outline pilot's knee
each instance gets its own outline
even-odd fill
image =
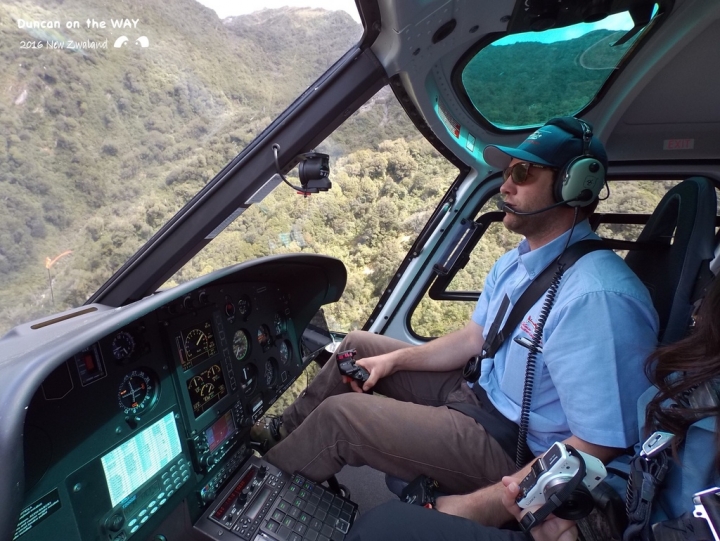
[[[326,398],[316,409],[317,421],[323,424],[323,426],[337,425],[344,426],[353,424],[358,419],[362,418],[362,413],[363,407],[361,403],[363,396],[358,393],[345,393]]]
[[[341,344],[342,349],[350,349],[354,347],[357,343],[362,341],[362,335],[367,333],[365,331],[357,330],[353,330],[346,335]]]
[[[337,351],[343,351],[351,349],[356,349],[358,353],[358,359],[367,356],[364,352],[364,345],[369,341],[371,341],[379,335],[366,331],[358,330],[354,330],[348,333],[340,345]]]

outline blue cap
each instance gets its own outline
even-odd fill
[[[531,134],[517,148],[494,145],[489,145],[484,149],[483,156],[486,163],[498,169],[505,169],[510,163],[513,158],[554,168],[561,169],[573,159],[583,155],[583,132],[582,123],[573,117],[560,117],[553,119]],[[587,153],[602,163],[607,171],[607,155],[603,145],[598,138],[592,137]],[[592,127],[589,123],[585,123],[591,131]]]

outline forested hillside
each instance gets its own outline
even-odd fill
[[[0,150],[0,331],[21,321],[80,304],[173,214],[303,90],[359,39],[362,28],[343,12],[298,9],[268,10],[249,16],[220,21],[214,12],[191,0],[179,0],[170,5],[156,0],[127,2],[119,9],[115,2],[68,1],[47,9],[47,4],[5,3],[0,6],[2,20],[104,20],[108,13],[140,19],[139,31],[148,35],[151,47],[88,51],[28,50],[18,47],[25,40],[113,40],[127,30],[75,29],[27,29],[4,25],[0,26],[0,82],[0,128],[9,137]],[[51,297],[45,260],[71,249],[72,253],[52,266],[54,302]],[[341,138],[334,142],[336,154],[364,140],[362,135],[349,143]],[[387,115],[385,104],[376,115]]]
[[[342,259],[348,270],[348,280],[343,300],[325,309],[330,327],[335,330],[347,330],[362,327],[398,266],[429,217],[434,207],[457,174],[457,170],[430,148],[424,140],[398,140],[381,142],[376,148],[359,150],[337,160],[332,173],[333,187],[328,193],[303,198],[282,184],[267,198],[244,213],[179,272],[168,286],[244,260],[266,255],[304,251],[325,254]]]
[[[498,125],[517,126],[540,124],[553,117],[579,111],[589,103],[635,41],[631,40],[622,45],[612,46],[624,33],[607,30],[596,30],[574,39],[543,44],[535,42],[519,42],[506,45],[495,45],[485,48],[470,61],[463,72],[462,80],[472,101],[488,120]],[[507,91],[512,91],[513,97],[509,101]]]

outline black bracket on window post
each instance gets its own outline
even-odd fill
[[[433,265],[433,270],[437,275],[446,276],[451,270],[456,268],[457,261],[461,256],[465,256],[463,262],[458,265],[458,269],[463,268],[469,259],[469,253],[466,248],[475,235],[479,227],[484,230],[483,225],[471,220],[463,219],[460,224],[462,228],[457,233],[441,257],[440,262]],[[481,230],[478,235],[482,234]]]
[[[461,222],[462,227],[438,262],[432,267],[436,275],[428,291],[429,297],[434,300],[453,300],[468,301],[477,300],[480,292],[456,291],[446,291],[446,289],[456,275],[469,261],[472,253],[481,237],[487,230],[491,223],[501,221],[504,216],[504,212],[491,212],[481,215],[477,221],[466,220]]]

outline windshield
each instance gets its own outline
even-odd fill
[[[248,3],[207,1],[207,6],[192,0],[127,2],[121,7],[110,1],[67,0],[63,2],[5,2],[0,6],[2,81],[0,126],[7,139],[0,149],[0,335],[15,324],[80,305],[172,216],[324,71],[360,39],[362,32],[354,2],[335,2],[331,9],[287,7],[260,2]]]

